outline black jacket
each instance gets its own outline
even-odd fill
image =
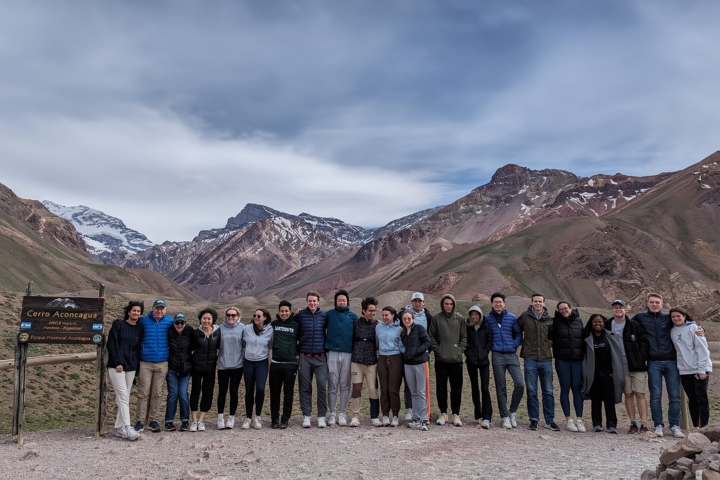
[[[377,320],[367,321],[363,316],[353,321],[353,344],[351,358],[352,362],[365,365],[373,365],[377,364],[376,327],[379,324]]]
[[[465,352],[466,360],[468,364],[479,365],[489,365],[489,353],[491,352],[493,344],[493,333],[492,329],[485,318],[478,323],[479,327],[476,331],[475,326],[467,326],[467,346]]]
[[[556,312],[553,321],[552,331],[553,351],[554,359],[573,360],[582,361],[584,354],[584,335],[583,322],[577,310],[573,309],[569,318],[565,319],[559,312]]]
[[[217,365],[218,354],[221,338],[221,333],[219,329],[215,329],[208,338],[202,328],[198,328],[193,331],[192,340],[193,351],[192,356],[192,369],[193,373],[208,373],[214,371]]]
[[[659,312],[655,314],[646,309],[646,311],[637,313],[632,320],[638,321],[644,329],[647,337],[649,347],[648,359],[656,361],[676,360],[676,352],[671,337],[670,332],[673,328],[673,324],[668,313]]]
[[[429,352],[431,344],[431,340],[426,330],[420,325],[413,325],[409,334],[404,327],[400,337],[405,349],[403,356],[404,363],[408,365],[419,365],[429,361]]]
[[[108,360],[107,367],[114,369],[122,364],[124,372],[137,371],[139,367],[140,357],[140,346],[142,342],[144,334],[144,329],[140,324],[132,325],[123,319],[119,319],[114,321],[108,335],[107,344]]]
[[[168,369],[173,371],[179,376],[184,377],[190,373],[192,366],[191,361],[192,341],[194,329],[186,323],[181,333],[177,332],[174,326],[168,330],[168,344],[169,350]]]
[[[647,364],[649,356],[649,345],[646,333],[644,327],[638,322],[625,316],[625,326],[623,329],[623,344],[629,372],[643,371],[647,371],[648,367]],[[606,330],[612,330],[612,323],[615,321],[611,318],[606,322],[605,326]]]

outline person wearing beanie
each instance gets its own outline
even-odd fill
[[[467,325],[467,346],[465,352],[466,366],[471,385],[472,400],[474,407],[474,417],[480,428],[489,429],[492,413],[492,408],[489,387],[490,366],[489,356],[493,342],[493,331],[483,318],[482,309],[478,306],[471,306],[468,312]]]
[[[351,375],[351,366],[353,331],[353,325],[358,316],[349,309],[349,295],[347,291],[340,289],[334,296],[335,308],[327,311],[327,333],[325,345],[327,352],[328,380],[328,406],[330,413],[328,422],[330,426],[337,424],[341,426],[347,426],[346,412],[350,395]],[[340,397],[339,414],[337,410],[337,397],[338,387],[340,391]]]

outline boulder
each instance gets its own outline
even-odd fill
[[[691,459],[686,457],[683,457],[678,459],[676,463],[676,467],[684,472],[691,472],[692,468],[692,466],[695,462]]]
[[[682,480],[684,476],[684,472],[680,471],[682,470],[671,468],[667,468],[663,474],[667,480]],[[662,474],[661,477],[659,478],[662,478]]]
[[[720,441],[720,421],[715,421],[701,428],[699,432],[707,437],[710,441],[715,442]]]
[[[717,472],[713,470],[707,469],[703,470],[702,471],[702,477],[701,475],[702,480],[720,480],[720,473]]]
[[[646,469],[641,475],[640,480],[657,480],[657,475],[654,469]]]
[[[675,462],[680,458],[702,452],[712,442],[704,434],[693,432],[688,435],[685,439],[669,447],[663,451],[660,457],[660,463],[667,466]]]

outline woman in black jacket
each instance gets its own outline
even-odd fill
[[[143,327],[137,323],[139,319],[143,314],[144,306],[143,302],[135,301],[130,301],[124,310],[124,320],[118,319],[114,321],[108,335],[107,345],[108,357],[108,377],[115,393],[118,410],[115,425],[117,437],[135,440],[140,436],[130,425],[129,397],[135,375],[139,367],[140,348],[143,338]]]
[[[217,362],[221,339],[221,334],[214,324],[217,319],[217,312],[209,308],[202,311],[197,315],[201,324],[199,328],[193,331],[192,378],[192,385],[190,399],[192,422],[188,431],[205,431],[204,419],[212,404]],[[198,404],[202,392],[202,401],[200,405],[200,413],[198,418]]]
[[[472,399],[474,406],[474,417],[478,423],[478,428],[489,429],[492,413],[491,398],[489,388],[490,363],[489,356],[493,343],[493,334],[492,330],[484,319],[481,308],[477,306],[471,306],[466,320],[468,345],[465,351],[466,365],[471,384]],[[480,382],[477,381],[480,376]]]
[[[429,352],[431,344],[431,340],[427,332],[422,326],[414,324],[414,314],[409,310],[405,310],[400,313],[403,329],[400,336],[404,349],[403,355],[405,379],[412,395],[413,420],[408,424],[408,428],[414,428],[424,431],[428,431],[428,416],[426,392],[427,363],[429,359]]]
[[[169,351],[168,368],[166,379],[168,392],[165,419],[165,431],[175,431],[174,419],[179,401],[180,409],[181,431],[188,431],[190,415],[188,387],[192,365],[191,360],[193,329],[187,322],[184,314],[178,313],[174,318],[173,327],[168,330],[168,347]]]
[[[552,326],[553,355],[555,359],[555,367],[561,389],[560,394],[560,401],[563,412],[566,418],[566,429],[573,432],[586,432],[582,417],[583,413],[582,374],[582,365],[584,350],[583,322],[577,310],[573,310],[570,304],[564,300],[558,303]],[[573,403],[576,415],[576,419],[571,418],[569,395],[571,390],[573,395]]]

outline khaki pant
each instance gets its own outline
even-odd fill
[[[149,421],[158,421],[160,405],[163,399],[162,392],[168,368],[168,362],[140,362],[140,363],[137,391],[138,398],[137,402],[136,417],[140,422],[145,423],[146,419],[148,400],[150,394],[150,404]]]
[[[376,387],[377,369],[377,365],[367,365],[355,363],[351,363],[352,395],[351,393],[350,408],[351,412],[354,417],[360,417],[362,388],[363,380],[366,379],[369,399],[378,399],[378,395]]]

